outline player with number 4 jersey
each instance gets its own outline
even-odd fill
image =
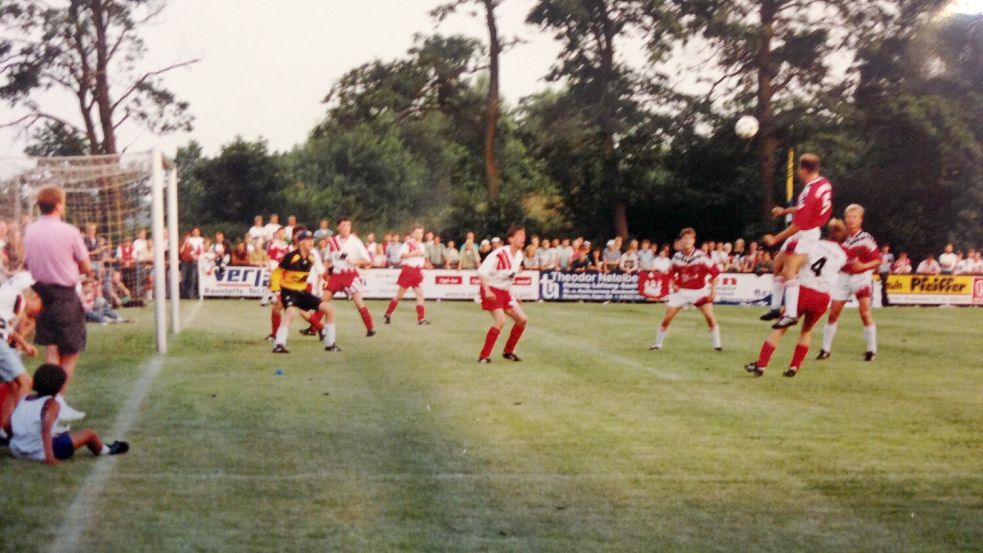
[[[806,264],[799,273],[800,289],[797,298],[797,310],[803,320],[800,336],[788,368],[783,375],[787,377],[795,377],[810,349],[811,331],[825,313],[830,303],[830,294],[841,270],[847,262],[847,255],[841,245],[846,233],[844,223],[837,218],[829,222],[829,240],[819,240],[810,250]],[[757,360],[746,365],[744,369],[755,376],[762,376],[781,339],[789,327],[781,327],[773,330],[763,344]]]
[[[804,154],[799,161],[798,176],[804,185],[795,207],[785,208],[775,207],[771,213],[777,217],[792,214],[792,223],[778,235],[766,234],[762,241],[769,248],[783,241],[781,250],[775,259],[771,309],[760,318],[766,320],[780,319],[772,327],[776,329],[792,326],[798,323],[798,296],[801,284],[797,277],[820,239],[822,226],[829,220],[832,213],[832,184],[820,174],[820,158],[814,154]],[[780,309],[784,302],[784,316]]]

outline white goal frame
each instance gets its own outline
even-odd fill
[[[152,231],[154,263],[154,296],[156,351],[162,354],[167,352],[167,328],[166,297],[169,288],[171,300],[170,304],[171,332],[176,335],[181,329],[180,318],[179,269],[178,197],[177,192],[178,183],[176,163],[164,156],[161,147],[154,147],[151,153],[152,169]],[[169,245],[168,251],[169,273],[165,278],[165,243]],[[167,216],[167,236],[165,236],[165,201]]]

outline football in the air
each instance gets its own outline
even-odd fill
[[[748,139],[752,138],[757,134],[759,127],[758,121],[755,117],[748,115],[740,118],[735,125],[735,131],[738,136],[744,139]]]

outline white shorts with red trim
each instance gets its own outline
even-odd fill
[[[673,308],[678,308],[690,305],[696,306],[700,306],[709,302],[709,298],[710,290],[708,286],[701,289],[693,289],[681,288],[677,291],[669,294],[667,302],[667,306]]]
[[[873,284],[872,273],[868,272],[857,274],[850,274],[841,272],[837,276],[832,288],[830,296],[835,301],[847,301],[854,296],[858,299],[866,297],[872,297]]]
[[[813,229],[800,231],[788,238],[783,244],[780,251],[788,254],[803,255],[808,256],[818,244],[821,238],[821,229],[817,227]]]

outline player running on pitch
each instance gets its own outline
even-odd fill
[[[480,265],[479,269],[481,309],[491,312],[493,324],[487,333],[484,345],[479,355],[478,363],[489,363],[492,350],[506,322],[506,316],[513,319],[514,323],[503,352],[503,358],[515,362],[522,361],[514,352],[529,319],[522,309],[518,300],[511,296],[510,291],[512,284],[522,265],[526,235],[524,227],[512,225],[507,232],[506,245],[491,252]]]
[[[412,231],[411,238],[401,245],[399,254],[402,261],[402,268],[397,281],[398,289],[396,295],[391,301],[384,316],[386,324],[390,324],[392,315],[408,289],[413,289],[416,301],[417,325],[427,325],[431,323],[425,317],[425,298],[422,286],[423,276],[422,269],[425,263],[426,252],[422,242],[424,231],[423,225],[416,225]]]
[[[335,293],[344,292],[353,299],[365,325],[368,338],[376,335],[371,315],[365,304],[361,294],[362,282],[358,269],[371,266],[371,259],[367,250],[362,241],[352,233],[352,223],[348,217],[343,217],[338,220],[337,227],[337,234],[329,239],[330,259],[325,261],[329,264],[330,275],[324,300],[330,302]]]
[[[829,240],[820,240],[809,250],[808,264],[799,276],[801,289],[797,299],[797,307],[803,318],[801,333],[788,369],[782,374],[787,377],[794,377],[799,370],[809,350],[812,329],[825,313],[829,305],[832,286],[840,271],[847,261],[847,255],[840,244],[845,236],[845,227],[841,220],[834,219],[829,222]],[[758,378],[763,375],[782,337],[790,327],[782,327],[772,331],[763,343],[757,360],[746,365],[745,370]]]
[[[290,325],[297,311],[318,311],[323,312],[327,322],[324,326],[324,343],[326,351],[340,351],[335,342],[336,338],[333,306],[326,300],[322,300],[307,291],[309,273],[316,262],[312,253],[313,245],[313,234],[306,230],[297,233],[296,240],[297,248],[287,253],[270,277],[270,287],[273,292],[279,294],[279,302],[283,307],[282,319],[276,334],[276,343],[272,353],[289,353],[286,348]]]
[[[793,214],[793,223],[777,235],[766,234],[762,241],[766,246],[771,247],[783,241],[780,253],[776,256],[774,265],[775,277],[773,283],[771,310],[762,316],[762,320],[780,319],[772,326],[776,329],[792,326],[798,323],[798,299],[800,283],[797,277],[821,237],[821,229],[828,221],[832,212],[832,184],[819,174],[821,160],[814,154],[806,153],[799,158],[798,176],[805,185],[799,195],[797,206],[789,208],[775,207],[772,211],[773,216],[778,217]],[[780,309],[784,299],[784,316]]]
[[[831,295],[832,299],[829,316],[823,332],[822,348],[816,360],[828,359],[837,328],[837,321],[850,296],[855,296],[859,304],[859,314],[864,327],[863,332],[867,344],[867,348],[864,359],[869,362],[876,358],[877,351],[876,328],[872,313],[873,270],[881,264],[881,252],[874,238],[868,233],[862,230],[864,208],[857,204],[852,204],[846,208],[844,215],[847,236],[843,244],[848,259],[847,263],[837,277]]]
[[[291,250],[293,242],[287,243],[285,239],[285,228],[277,226],[273,234],[273,239],[268,243],[267,247],[268,267],[271,273],[275,271],[287,252]],[[282,307],[278,302],[276,295],[268,284],[266,292],[260,301],[260,305],[264,307],[268,303],[272,303],[271,316],[271,334],[266,337],[267,341],[275,341],[275,335],[280,326]]]
[[[676,243],[679,249],[672,258],[669,274],[671,292],[668,297],[665,315],[658,330],[655,343],[648,349],[653,351],[662,349],[669,326],[678,313],[688,305],[693,305],[702,312],[708,325],[713,348],[717,351],[722,350],[720,329],[713,312],[713,303],[716,298],[716,290],[717,278],[720,273],[719,269],[713,261],[701,251],[695,248],[696,232],[691,228],[684,228],[680,232]]]

